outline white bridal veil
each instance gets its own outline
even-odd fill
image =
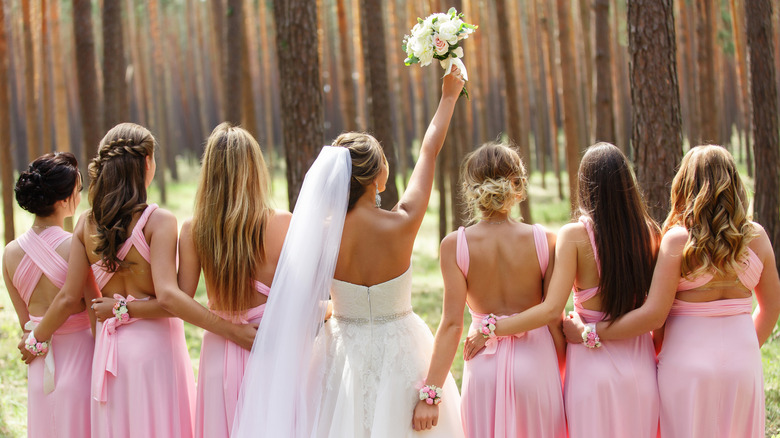
[[[323,323],[331,283],[336,265],[347,207],[351,172],[351,161],[348,148],[325,146],[305,176],[277,267],[263,318],[248,361],[237,406],[231,437],[309,437],[313,434],[321,396],[321,382],[316,377],[324,364],[321,358],[314,358],[312,352],[315,338]]]

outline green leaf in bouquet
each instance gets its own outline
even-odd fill
[[[453,17],[454,18],[457,14],[457,10],[453,7],[452,7],[448,10],[447,14]]]
[[[424,23],[424,20],[422,18],[418,17],[417,20],[418,23],[420,24]]]
[[[467,23],[464,22],[462,26],[463,27],[470,29],[475,30],[478,28],[478,25],[475,25]]]
[[[446,60],[449,56],[449,54],[442,55],[434,54],[434,59],[441,60],[441,61]]]
[[[420,61],[417,57],[413,56],[410,56],[404,60],[404,64],[407,66],[417,63]]]

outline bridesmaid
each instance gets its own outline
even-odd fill
[[[546,301],[517,315],[498,321],[495,330],[497,337],[523,333],[555,321],[559,317],[574,285],[574,305],[577,312],[588,324],[592,333],[583,343],[570,345],[567,349],[564,399],[570,437],[657,437],[659,407],[655,356],[650,333],[601,345],[594,324],[599,321],[614,322],[643,303],[651,281],[657,248],[658,227],[648,214],[642,201],[629,162],[620,150],[611,144],[600,143],[588,148],[580,164],[578,201],[581,218],[576,222],[567,224],[560,230],[556,247],[555,268]],[[465,357],[470,360],[485,341],[481,335],[471,335],[467,341]]]
[[[599,323],[596,328],[605,345],[661,327],[666,321],[662,348],[658,358],[658,382],[661,400],[661,435],[665,437],[764,437],[765,417],[762,364],[760,348],[770,335],[780,314],[780,287],[773,249],[766,233],[760,225],[747,219],[748,198],[732,157],[723,147],[709,145],[692,148],[684,158],[672,184],[670,212],[666,220],[657,264],[646,303],[612,324]],[[567,334],[579,335],[577,318],[566,323]],[[758,304],[752,317],[752,291]]]
[[[42,156],[31,163],[26,171],[21,173],[15,187],[16,198],[19,206],[35,215],[32,227],[6,246],[3,259],[3,276],[25,336],[38,324],[65,280],[68,268],[67,259],[71,241],[71,234],[63,230],[64,218],[73,216],[81,198],[81,180],[76,159],[72,153],[56,153]],[[53,334],[46,358],[37,359],[20,344],[28,370],[28,415],[27,436],[34,438],[67,437],[90,437],[90,402],[89,387],[82,383],[89,381],[94,342],[84,300],[80,298],[77,313],[69,316],[65,312],[66,322]],[[88,288],[86,296],[90,299],[100,293],[94,288]]]
[[[486,144],[465,158],[461,177],[464,197],[475,224],[446,236],[441,245],[441,267],[445,287],[442,320],[438,329],[426,383],[442,386],[452,364],[462,334],[464,305],[468,303],[472,321],[471,332],[477,332],[491,311],[499,315],[498,320],[513,315],[542,302],[551,277],[556,236],[539,225],[529,225],[512,220],[509,215],[513,207],[527,196],[526,172],[518,154],[513,149],[501,144]],[[560,327],[560,316],[550,327],[542,326],[517,336],[493,338],[485,350],[465,363],[462,390],[462,417],[467,437],[566,437],[566,430],[561,383],[552,329],[563,357],[565,344]],[[429,405],[421,400],[414,410],[415,429],[427,429],[436,425],[438,418],[438,405]]]
[[[96,281],[104,297],[94,300],[92,307],[99,321],[92,376],[92,435],[100,437],[183,437],[192,436],[194,397],[194,379],[185,342],[182,321],[170,315],[154,297],[158,294],[178,290],[176,275],[176,253],[177,231],[176,219],[171,213],[146,203],[147,190],[153,179],[156,167],[154,156],[156,141],[147,129],[133,123],[123,123],[112,128],[100,142],[98,154],[89,166],[90,180],[89,196],[92,209],[79,218],[72,242],[67,280],[39,325],[30,336],[38,342],[49,340],[53,332],[63,323],[68,312],[78,310],[81,291],[91,281]],[[256,329],[237,326],[215,316],[196,304],[207,316],[192,312],[191,318],[215,332],[248,345]]]
[[[268,195],[268,173],[259,144],[246,130],[223,123],[214,129],[207,141],[195,203],[194,217],[183,224],[179,241],[180,264],[178,277],[181,290],[193,296],[203,270],[210,309],[221,317],[232,321],[256,324],[260,322],[291,216],[289,212],[270,209]],[[195,428],[195,437],[229,437],[246,361],[249,356],[249,351],[217,334],[207,331],[203,335],[198,376]]]

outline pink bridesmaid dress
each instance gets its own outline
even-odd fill
[[[475,357],[465,362],[462,387],[462,419],[467,437],[479,438],[486,437],[566,437],[566,426],[560,376],[554,342],[546,325],[525,333],[488,340],[484,349]],[[542,226],[534,225],[533,229],[536,251],[543,278],[549,259],[549,252],[546,234]],[[458,231],[456,261],[464,276],[468,274],[469,256],[465,230],[462,226]],[[478,330],[481,320],[486,316],[469,309],[472,319],[470,331]]]
[[[604,342],[600,348],[590,349],[581,344],[568,344],[567,353],[564,398],[570,438],[610,437],[655,438],[658,432],[659,416],[659,399],[656,375],[656,361],[654,348],[650,332],[634,338]],[[598,294],[598,287],[574,291],[574,308],[586,323],[594,323],[604,319],[604,313],[583,308],[582,303]],[[599,273],[601,269],[591,219],[583,217],[579,220],[586,226]]]
[[[117,327],[113,318],[97,325],[97,338],[92,369],[92,433],[93,437],[132,438],[140,437],[149,438],[191,437],[193,433],[193,416],[195,396],[194,377],[184,335],[183,321],[177,318],[144,319],[132,318],[125,324]],[[150,250],[143,233],[144,226],[157,205],[153,204],[147,207],[139,219],[130,236],[123,244],[117,254],[122,260],[133,246],[146,261],[150,261]],[[99,262],[92,266],[98,286],[102,289],[108,282],[113,274],[101,268],[103,263]],[[128,302],[135,299],[131,296],[127,296]]]
[[[661,400],[661,436],[665,438],[688,437],[763,437],[765,433],[765,414],[762,360],[752,316],[752,297],[737,299],[727,299],[698,303],[675,300],[666,322],[663,346],[658,358],[658,383]],[[748,248],[748,257],[744,264],[744,269],[738,273],[738,280],[751,292],[759,282],[763,266],[756,254]],[[681,278],[677,291],[697,289],[709,283],[713,277],[710,273],[690,281]]]
[[[87,310],[69,317],[66,321],[52,336],[50,350],[45,358],[36,358],[28,367],[28,423],[27,436],[33,438],[70,437],[90,437],[90,392],[88,382],[90,378],[94,344]],[[65,281],[68,268],[67,261],[56,252],[56,248],[72,235],[58,227],[45,228],[39,235],[30,229],[16,240],[25,254],[14,274],[12,282],[27,305],[43,274],[57,287],[61,288]],[[30,320],[24,327],[31,330],[41,321],[42,317],[30,315]]]
[[[246,364],[251,352],[218,335],[205,330],[203,337],[199,364],[195,425],[195,437],[200,438],[229,438]],[[248,310],[239,317],[231,313],[213,311],[221,317],[239,323],[259,323],[265,310],[265,303]],[[258,293],[268,296],[270,288],[259,281],[254,281],[255,287]]]

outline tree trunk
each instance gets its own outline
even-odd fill
[[[90,0],[73,0],[73,19],[78,86],[81,112],[81,122],[83,137],[82,157],[79,161],[85,186],[88,186],[89,178],[87,171],[87,166],[96,152],[101,138],[100,128],[102,124],[95,57],[95,48],[92,24]]]
[[[121,9],[121,3],[117,1],[104,1],[102,11],[103,47],[103,64],[104,132],[121,122],[126,121],[128,117],[127,106],[127,96],[125,83],[126,65],[123,40]]]
[[[65,77],[65,63],[62,61],[65,54],[62,47],[62,37],[59,26],[61,6],[60,2],[55,1],[49,9],[50,13],[49,21],[51,25],[51,46],[53,83],[54,91],[54,121],[56,136],[56,149],[59,151],[71,151],[70,134],[70,127],[68,119],[67,98],[67,93]]]
[[[756,220],[765,228],[774,249],[777,267],[780,268],[780,202],[778,198],[780,191],[778,149],[780,145],[778,119],[777,86],[775,80],[775,73],[773,42],[772,5],[770,0],[751,0],[746,2],[746,14],[747,44],[749,52],[752,97],[754,118],[753,123],[756,166],[754,211]]]
[[[158,139],[163,148],[168,147],[168,138],[167,133],[168,121],[165,103],[166,90],[165,73],[165,66],[163,60],[160,11],[158,0],[149,0],[148,5],[148,16],[152,43],[153,59],[153,75],[157,80],[150,81],[153,87],[152,95],[155,102],[151,105],[150,117],[153,129]],[[165,171],[167,167],[168,155],[164,150],[157,153],[160,160],[157,171],[155,176],[160,189],[161,203],[165,204],[167,200],[166,179]]]
[[[391,209],[397,204],[399,197],[396,182],[396,162],[392,120],[390,116],[390,104],[385,39],[376,35],[385,35],[383,11],[381,0],[361,0],[361,19],[363,23],[361,27],[363,46],[363,55],[368,65],[366,70],[368,82],[367,96],[369,94],[369,130],[381,144],[387,158],[389,169],[389,178],[383,198],[382,206],[386,209]]]
[[[577,194],[578,181],[577,177],[581,150],[583,146],[580,141],[580,130],[579,126],[581,119],[579,112],[580,99],[579,94],[579,86],[575,72],[577,71],[574,36],[572,32],[573,26],[569,5],[566,0],[557,0],[558,23],[560,47],[561,71],[569,73],[562,76],[564,115],[564,129],[566,140],[566,161],[569,185],[570,207],[572,216],[578,207]]]
[[[316,3],[305,0],[274,0],[274,13],[277,32],[276,39],[280,84],[283,139],[287,161],[288,198],[291,210],[294,206],[305,174],[315,158],[324,139],[323,124],[323,101],[320,74],[320,64],[318,55],[317,16]]]
[[[11,154],[11,109],[9,97],[8,62],[8,49],[5,25],[5,2],[0,2],[0,171],[2,182],[4,237],[6,245],[15,238],[14,219],[13,213],[14,195],[13,168],[13,160]]]
[[[257,113],[255,104],[259,95],[255,91],[254,85],[258,82],[259,75],[255,67],[259,67],[257,58],[259,49],[257,39],[257,19],[254,12],[252,0],[243,0],[243,8],[240,19],[242,22],[242,38],[243,44],[241,56],[242,60],[241,65],[241,95],[243,111],[242,112],[242,126],[246,129],[257,139],[260,132],[258,128],[256,115]]]
[[[244,46],[244,25],[243,0],[227,0],[227,6],[224,12],[223,22],[225,38],[222,43],[222,73],[224,94],[223,99],[223,108],[222,112],[224,120],[239,125],[242,121],[242,94],[249,91],[242,88],[242,77]]]
[[[53,143],[53,111],[52,82],[52,61],[51,50],[52,50],[48,18],[48,10],[54,6],[46,0],[41,0],[40,5],[40,16],[41,20],[40,39],[40,56],[39,61],[42,84],[42,89],[40,98],[42,117],[42,123],[41,152],[46,153],[52,151],[55,146]]]
[[[579,23],[581,31],[578,40],[578,47],[582,48],[580,61],[579,63],[581,70],[580,76],[581,88],[583,92],[581,96],[580,120],[581,144],[585,145],[589,145],[591,140],[591,129],[593,113],[593,65],[591,21],[591,17],[590,4],[593,0],[579,0],[579,8],[580,18]],[[608,28],[605,29],[599,28],[597,33],[608,33]]]
[[[613,112],[612,70],[611,50],[611,33],[609,17],[609,0],[596,0],[594,5],[597,31],[596,36],[596,67],[597,71],[596,78],[597,84],[596,103],[596,141],[602,141],[616,143]]]
[[[529,8],[526,16],[528,25],[527,44],[531,61],[535,99],[535,119],[534,130],[536,158],[537,166],[540,173],[542,189],[546,189],[547,158],[547,152],[550,147],[550,138],[548,114],[549,105],[547,95],[545,59],[538,28],[536,0],[529,3]]]
[[[559,69],[556,62],[557,56],[556,56],[554,32],[555,27],[554,22],[554,3],[543,0],[537,0],[542,3],[540,22],[542,29],[542,49],[544,52],[544,63],[545,69],[548,73],[547,86],[547,97],[549,101],[548,113],[549,133],[551,141],[551,157],[553,168],[557,183],[558,199],[564,200],[564,193],[561,173],[559,152],[560,150],[558,138],[559,127],[557,115],[560,110],[560,104],[561,100],[558,97],[558,77]]]
[[[32,36],[31,0],[22,0],[24,55],[25,111],[26,123],[27,145],[28,157],[27,161],[30,162],[42,154],[37,109],[37,105],[35,95],[36,84],[35,79],[34,52]]]
[[[698,94],[699,108],[699,113],[701,117],[701,131],[696,143],[707,143],[720,144],[719,129],[720,112],[717,103],[716,92],[717,94],[715,70],[714,35],[712,17],[712,10],[714,6],[712,0],[696,0],[696,14],[697,60],[700,89]]]
[[[752,108],[749,89],[749,83],[748,68],[746,56],[745,27],[744,29],[745,21],[744,8],[741,2],[738,6],[735,0],[730,0],[729,2],[732,19],[732,31],[734,36],[737,78],[739,89],[739,111],[742,116],[742,133],[744,136],[744,148],[747,160],[746,162],[747,172],[749,177],[753,177],[753,164],[751,154],[751,134]]]
[[[359,130],[364,131],[369,127],[368,117],[367,102],[368,98],[367,81],[368,72],[365,64],[364,45],[362,25],[364,21],[361,11],[361,0],[351,0],[352,22],[352,30],[353,50],[355,65],[355,69],[358,78],[356,86],[356,96],[357,124]]]
[[[351,61],[354,57],[350,48],[351,42],[349,33],[350,29],[347,18],[346,0],[337,0],[337,12],[339,43],[340,67],[338,70],[341,84],[340,97],[340,103],[344,121],[344,129],[347,131],[355,131],[357,128],[355,95],[354,91],[353,70]]]
[[[669,187],[682,154],[682,138],[679,93],[677,82],[674,21],[672,0],[632,0],[628,5],[629,49],[631,57],[630,69],[633,124],[632,142],[635,153],[638,180],[652,217],[660,223],[665,219],[669,208]]]

